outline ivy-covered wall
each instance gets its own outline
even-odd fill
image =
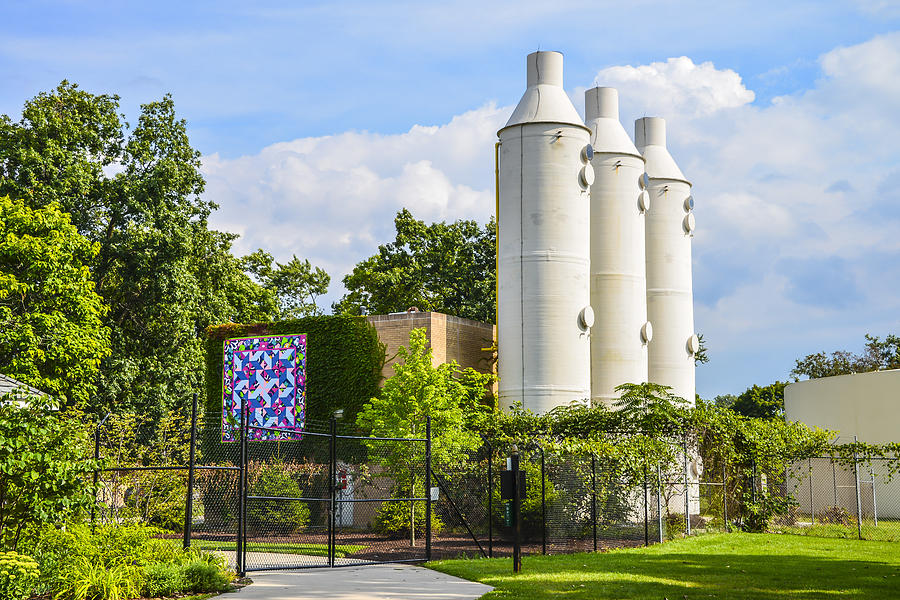
[[[287,334],[307,334],[307,389],[306,420],[310,429],[322,431],[335,410],[344,409],[344,423],[355,423],[357,414],[364,404],[377,394],[385,358],[385,348],[379,341],[375,329],[362,317],[336,316],[316,316],[276,322],[247,324],[228,324],[208,327],[206,343],[206,412],[211,413],[221,412],[223,388],[222,375],[223,341],[230,338]]]

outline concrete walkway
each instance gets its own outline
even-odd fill
[[[297,600],[329,598],[335,600],[474,600],[493,589],[487,585],[471,582],[417,566],[383,564],[357,567],[307,569],[295,571],[275,571],[249,573],[254,583],[234,593],[223,596],[224,600]]]

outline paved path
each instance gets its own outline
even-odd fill
[[[357,567],[309,569],[294,571],[253,572],[249,574],[254,583],[233,594],[225,596],[226,600],[299,600],[328,598],[334,600],[474,600],[493,589],[487,585],[471,582],[417,566],[383,564]]]

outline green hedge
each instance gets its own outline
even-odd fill
[[[336,409],[344,409],[344,423],[355,423],[357,414],[364,404],[377,394],[385,358],[385,347],[379,342],[376,330],[363,317],[336,316],[319,316],[275,322],[247,324],[228,324],[208,327],[206,343],[207,365],[206,388],[207,395],[206,408],[208,413],[221,412],[223,387],[222,377],[223,345],[226,339],[242,337],[290,334],[307,334],[306,399],[306,420],[310,429],[322,429]]]

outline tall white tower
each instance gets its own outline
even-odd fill
[[[610,405],[618,395],[613,389],[620,384],[646,382],[648,375],[648,343],[652,336],[652,327],[647,321],[647,300],[645,250],[645,215],[650,207],[649,194],[640,186],[645,170],[644,160],[619,121],[617,92],[614,88],[598,87],[585,91],[585,122],[592,132],[594,182],[591,187],[591,306],[598,319],[591,332],[592,402]]]
[[[692,290],[691,245],[694,230],[693,199],[691,195],[691,186],[666,148],[666,131],[664,119],[656,117],[639,118],[635,123],[635,141],[645,160],[649,177],[648,188],[651,206],[646,219],[646,276],[648,317],[654,328],[653,339],[649,346],[649,381],[673,387],[672,393],[693,404],[695,400],[695,354],[699,349],[699,341],[694,332]]]
[[[593,322],[589,293],[590,205],[589,188],[594,179],[588,151],[590,133],[563,89],[563,56],[557,52],[536,52],[527,56],[527,89],[506,126],[499,131],[498,344],[499,401],[504,408],[519,400],[525,408],[541,413],[560,405],[590,398],[590,357],[589,330]]]

